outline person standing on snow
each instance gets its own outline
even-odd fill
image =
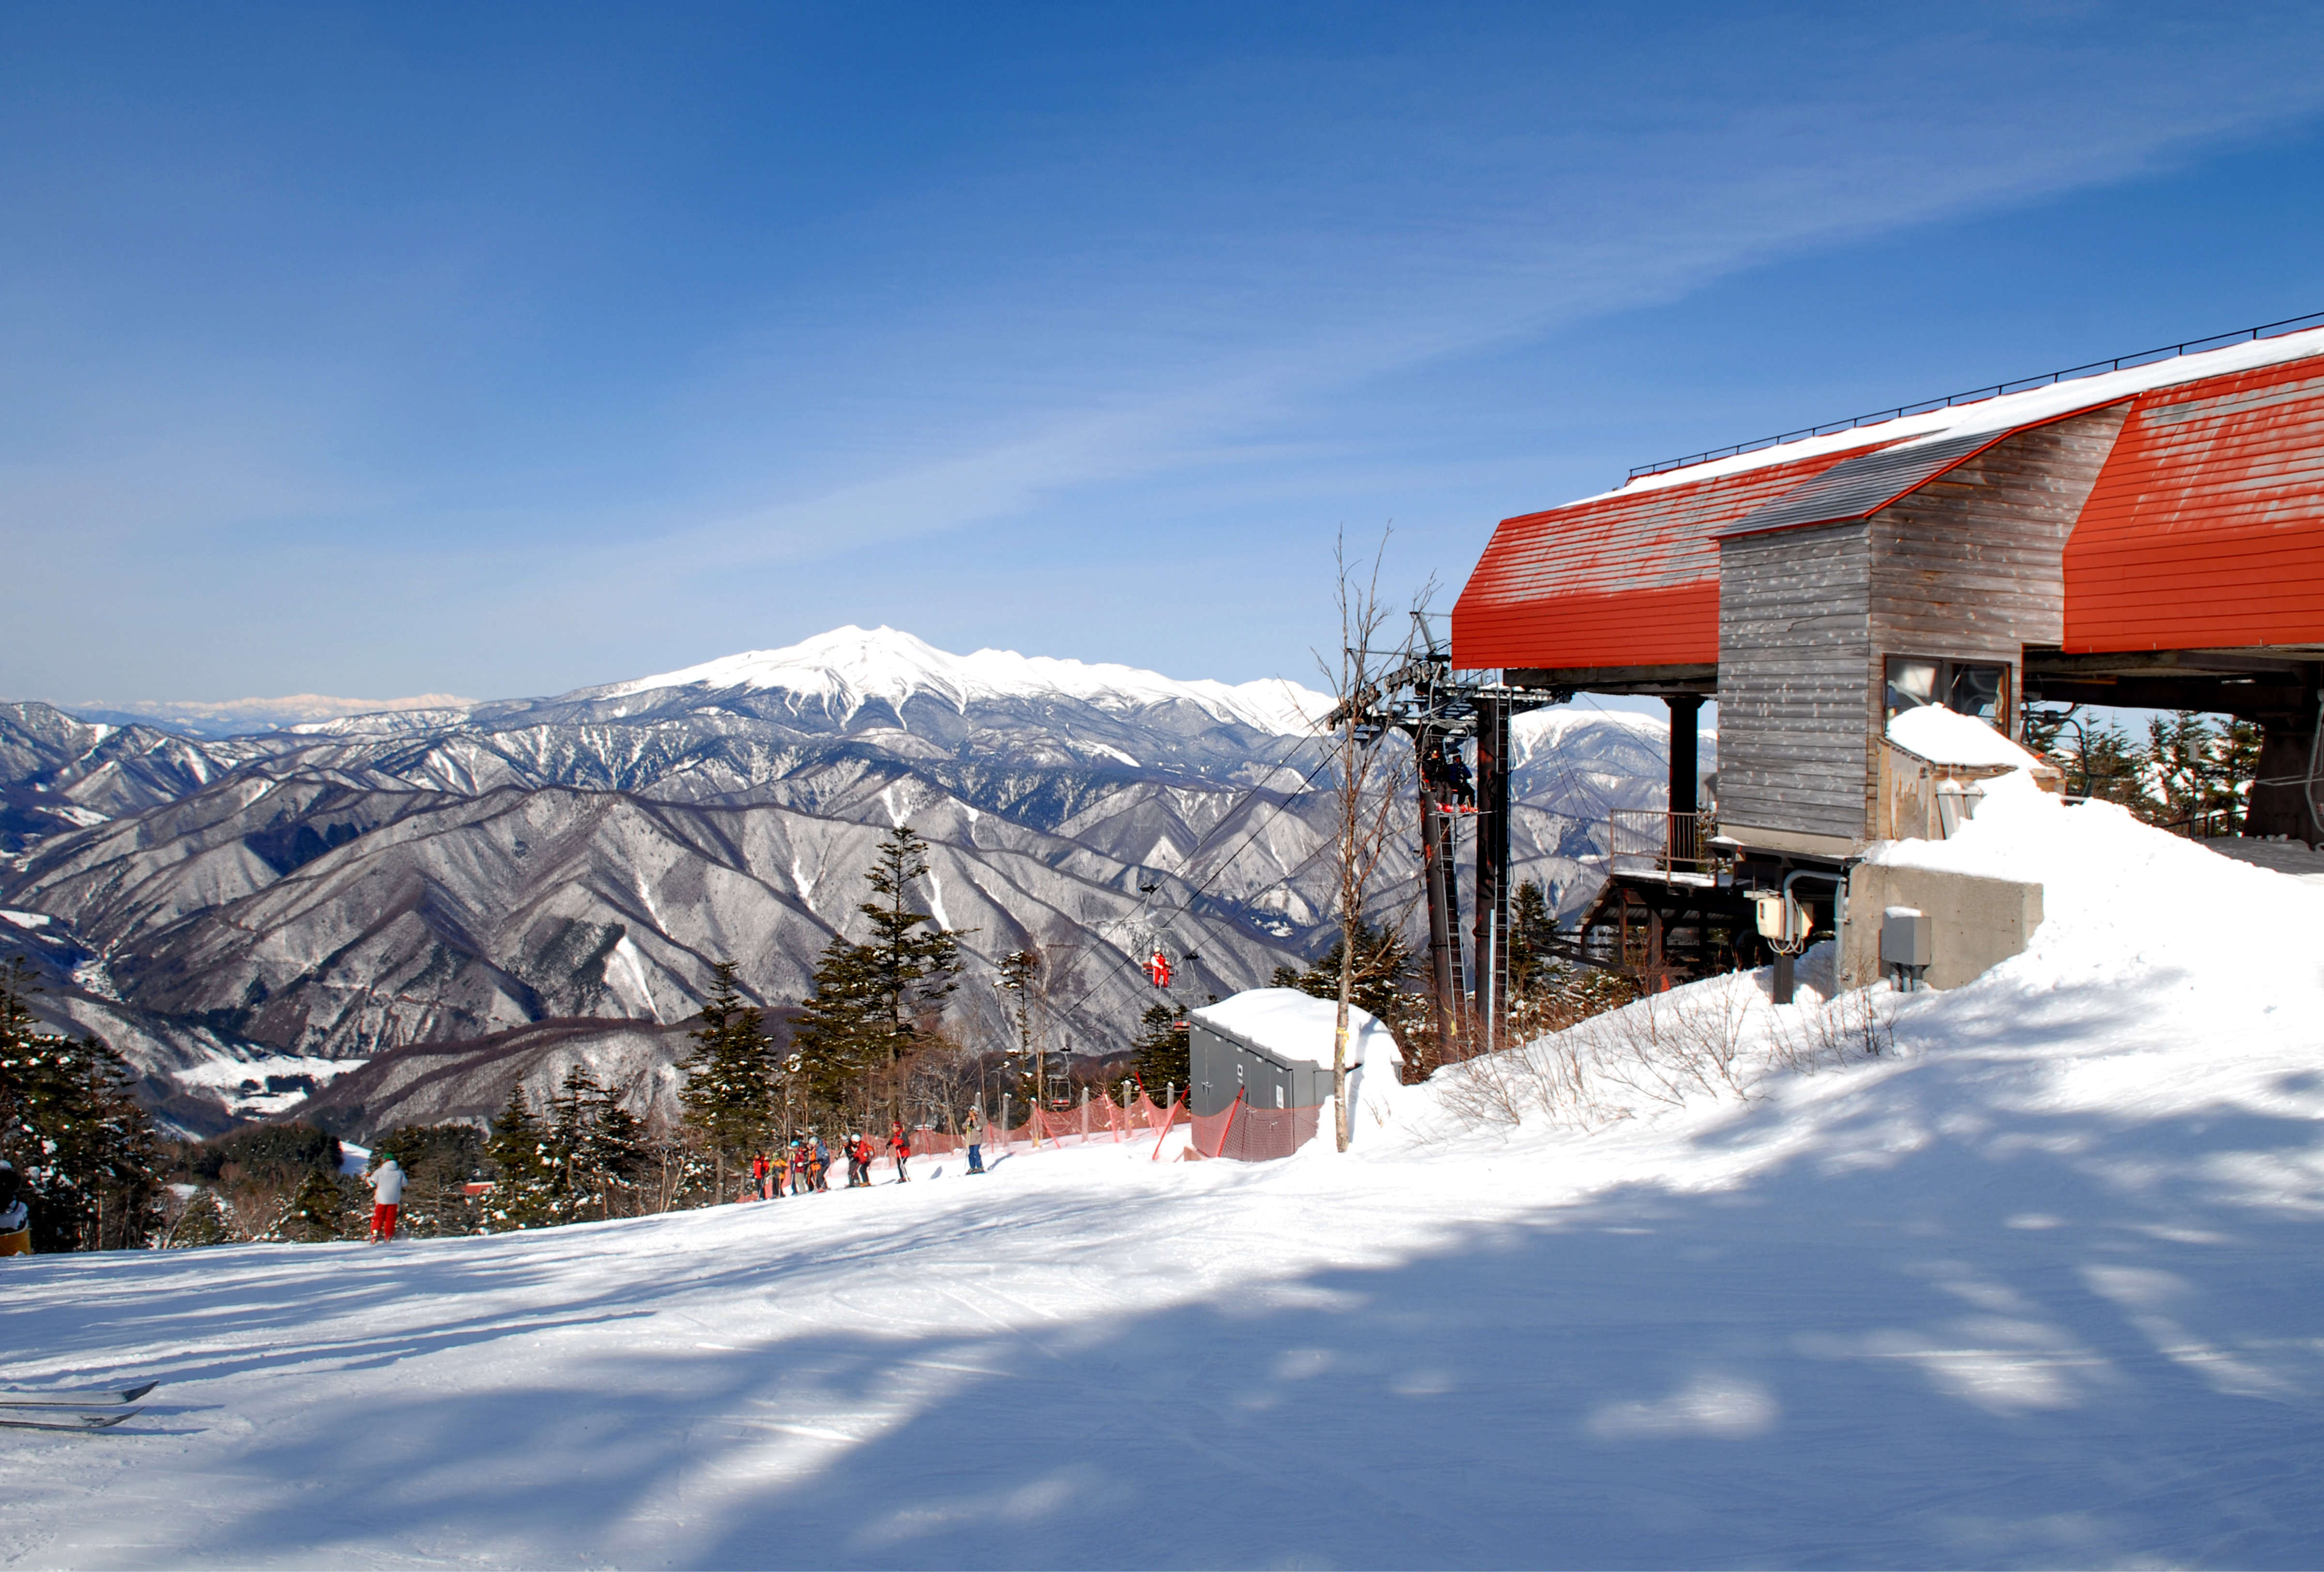
[[[973,1174],[985,1172],[981,1157],[981,1147],[984,1132],[984,1125],[980,1108],[972,1107],[963,1131],[966,1146],[967,1161],[967,1172]]]
[[[899,1121],[895,1121],[892,1124],[889,1144],[894,1154],[897,1174],[896,1183],[908,1182],[906,1166],[910,1151],[909,1139]]]
[[[0,1256],[33,1254],[31,1239],[29,1206],[21,1197],[21,1177],[6,1160],[0,1159]]]
[[[819,1191],[827,1191],[827,1171],[829,1164],[829,1154],[818,1133],[814,1139],[810,1165],[813,1189]]]
[[[374,1192],[375,1201],[369,1236],[373,1242],[392,1242],[400,1208],[400,1201],[407,1182],[407,1177],[391,1152],[384,1154],[379,1166],[369,1178],[368,1182]]]

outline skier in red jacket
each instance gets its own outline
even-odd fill
[[[910,1151],[909,1139],[899,1121],[893,1122],[889,1144],[894,1154],[897,1174],[896,1183],[908,1182],[908,1176],[906,1166]]]

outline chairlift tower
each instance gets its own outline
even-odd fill
[[[1456,827],[1463,816],[1476,819],[1474,901],[1471,941],[1475,965],[1467,994],[1483,1052],[1501,1047],[1507,1023],[1508,968],[1511,721],[1516,715],[1572,699],[1572,689],[1511,685],[1497,671],[1457,671],[1424,612],[1413,613],[1415,628],[1403,661],[1352,703],[1357,735],[1368,741],[1392,728],[1410,737],[1417,758],[1424,892],[1428,914],[1432,990],[1447,1050],[1462,1017],[1462,955],[1457,919]],[[1348,717],[1345,705],[1330,717],[1334,726]],[[1474,744],[1474,769],[1463,758],[1463,747]]]

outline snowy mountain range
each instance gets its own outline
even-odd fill
[[[189,1128],[280,1108],[306,1087],[352,1071],[328,1099],[347,1128],[477,1112],[475,1100],[521,1077],[545,1085],[598,1044],[648,1093],[665,1089],[667,1055],[640,1054],[641,1027],[689,1018],[715,959],[733,957],[754,994],[779,1012],[807,994],[815,956],[853,920],[870,851],[890,827],[908,821],[932,843],[928,899],[946,924],[971,931],[955,1025],[973,1040],[1001,1031],[992,960],[1032,943],[1058,948],[1061,1035],[1075,1050],[1120,1046],[1151,994],[1137,961],[1155,943],[1186,959],[1183,986],[1223,995],[1323,947],[1325,801],[1301,789],[1321,761],[1311,726],[1329,700],[1293,683],[1224,684],[989,650],[955,657],[896,630],[847,627],[792,646],[556,696],[346,716],[223,740],[78,719],[42,704],[0,706],[0,830],[11,853],[0,903],[25,918],[0,932],[36,956],[51,988],[42,1007],[115,1040],[147,1076],[147,1096]],[[1605,808],[1660,800],[1665,732],[1649,717],[1563,708],[1521,721],[1515,839],[1521,875],[1543,879],[1568,910],[1590,894]],[[496,1076],[405,1075],[396,1056],[489,1040]],[[1382,875],[1397,900],[1414,883],[1407,857]]]

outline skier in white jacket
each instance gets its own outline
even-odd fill
[[[392,1154],[386,1154],[368,1180],[374,1192],[375,1200],[371,1226],[371,1239],[374,1242],[392,1241],[394,1235],[401,1199],[408,1179]]]

